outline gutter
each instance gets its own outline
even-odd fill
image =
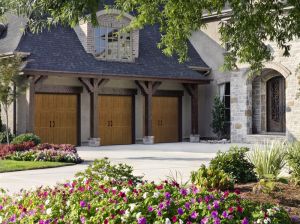
[[[206,76],[210,75],[212,70],[212,68],[203,67],[197,66],[188,66],[188,68],[190,68],[192,70],[198,72],[202,72],[200,73],[204,72],[204,74],[202,75]]]

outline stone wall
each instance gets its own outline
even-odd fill
[[[265,83],[258,78],[254,80],[249,79],[249,65],[239,65],[239,70],[232,72],[220,72],[224,61],[224,50],[221,45],[220,36],[217,31],[219,25],[219,21],[216,21],[207,23],[207,27],[195,32],[190,39],[195,48],[209,67],[213,68],[210,77],[214,81],[209,85],[200,87],[200,103],[201,107],[200,112],[200,120],[201,118],[200,128],[201,136],[214,137],[210,125],[212,119],[211,112],[213,105],[212,99],[218,92],[218,83],[231,82],[231,138],[232,142],[249,142],[255,138],[252,133],[258,133],[266,131],[266,88]],[[290,57],[283,57],[283,50],[279,49],[275,43],[267,43],[272,50],[274,60],[265,64],[265,69],[276,71],[285,77],[286,81],[286,138],[289,140],[300,140],[300,98],[296,97],[300,94],[300,73],[298,69],[300,62],[300,40],[294,40],[291,44],[291,53]]]

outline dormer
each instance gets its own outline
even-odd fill
[[[112,61],[128,62],[132,62],[138,57],[139,47],[139,31],[135,30],[130,32],[122,33],[119,32],[122,28],[127,26],[132,21],[133,17],[129,14],[124,13],[120,17],[121,13],[119,10],[112,9],[110,10],[103,10],[98,12],[97,15],[99,26],[93,27],[91,23],[81,23],[76,27],[74,29],[78,37],[87,53],[93,54],[95,58],[99,60]]]

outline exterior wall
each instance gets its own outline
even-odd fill
[[[121,19],[117,18],[119,14],[119,11],[115,10],[110,10],[108,14],[106,10],[98,12],[98,22],[100,26],[119,28],[123,27],[128,26],[132,19],[130,15],[127,16],[129,17],[123,16]],[[94,29],[91,23],[81,22],[79,25],[74,28],[74,30],[76,33],[84,48],[87,52],[92,54],[95,52],[94,43]],[[138,58],[139,54],[139,32],[138,30],[134,30],[133,32],[132,30],[132,44],[133,58]]]
[[[197,32],[193,33],[190,41],[206,63],[212,68],[212,73],[209,77],[214,80],[211,84],[200,87],[200,133],[202,137],[214,137],[210,125],[212,118],[211,112],[213,105],[213,98],[218,92],[218,84],[226,82],[231,82],[231,142],[250,142],[257,139],[253,137],[253,133],[259,133],[264,131],[266,120],[266,108],[264,104],[266,100],[265,83],[258,78],[254,80],[249,79],[249,65],[239,65],[239,70],[232,72],[220,72],[224,61],[224,50],[221,45],[220,36],[218,33],[219,21],[208,22],[206,27]],[[274,57],[274,60],[265,64],[265,68],[276,71],[283,75],[286,79],[286,138],[289,140],[300,140],[300,101],[298,97],[300,96],[300,74],[299,70],[300,60],[300,40],[294,40],[291,44],[291,53],[290,57],[283,57],[283,52],[273,43],[267,43],[271,49]],[[255,108],[251,105],[257,105],[261,105]]]
[[[223,55],[225,51],[223,47],[220,44],[219,35],[217,31],[219,22],[212,22],[207,24],[207,29],[203,29],[192,34],[190,41],[199,54],[205,62],[212,70],[212,71],[208,78],[213,80],[210,84],[206,85],[199,85],[199,131],[200,137],[212,138],[216,137],[212,130],[211,126],[212,120],[212,113],[214,97],[218,95],[218,85],[223,83],[230,82],[231,78],[231,73],[227,72],[222,72],[221,68],[224,63],[224,57]]]
[[[77,78],[65,77],[54,76],[50,76],[42,82],[43,85],[50,86],[62,86],[83,87],[83,91],[80,95],[80,103],[81,111],[80,109],[81,139],[81,143],[85,145],[90,137],[90,95],[86,89]],[[145,98],[140,91],[136,85],[134,81],[128,80],[110,80],[105,86],[104,88],[118,88],[137,89],[138,94],[135,97],[135,120],[136,124],[135,128],[136,136],[136,142],[141,143],[144,136],[144,130]],[[159,89],[160,90],[179,90],[184,91],[184,95],[182,98],[182,134],[183,140],[187,140],[189,138],[191,131],[191,101],[190,97],[183,87],[180,83],[172,82],[163,82]],[[29,90],[25,95],[20,97],[17,104],[17,134],[28,132],[29,122]],[[13,126],[12,113],[10,113],[10,119],[9,124],[11,128]]]

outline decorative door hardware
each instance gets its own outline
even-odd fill
[[[113,121],[108,121],[107,124],[108,122],[108,127],[112,127],[113,125]]]
[[[54,129],[55,125],[55,121],[50,121],[50,128],[53,127]]]

